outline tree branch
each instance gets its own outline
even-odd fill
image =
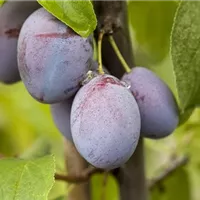
[[[65,181],[71,183],[82,183],[88,181],[89,181],[90,177],[94,174],[99,173],[103,173],[104,171],[105,170],[95,168],[93,167],[89,167],[83,171],[80,175],[69,175],[71,174],[67,175],[55,174],[55,179],[58,180]]]
[[[148,181],[148,186],[149,190],[151,190],[156,186],[158,185],[168,177],[170,176],[177,170],[181,167],[185,166],[189,161],[189,158],[185,156],[178,158],[173,161],[169,167],[168,167],[164,170],[157,176]]]
[[[133,67],[133,55],[131,43],[130,41],[127,16],[127,2],[125,1],[94,1],[94,6],[98,21],[98,26],[95,37],[98,38],[98,35],[99,31],[103,29],[105,33],[109,34],[112,33],[115,40],[119,48],[122,55],[130,67]],[[112,47],[109,42],[107,37],[104,37],[103,43],[102,46],[102,53],[103,63],[110,73],[119,78],[125,73],[124,69],[119,60]]]
[[[115,32],[123,26],[121,19],[122,14],[123,16],[123,8],[122,10],[123,5],[123,1],[95,1],[94,4],[96,14],[98,18],[98,28],[97,26],[98,31],[103,30],[105,34],[110,34],[117,33]]]
[[[69,176],[73,176],[77,177],[80,174],[88,167],[88,163],[83,159],[77,151],[74,145],[70,141],[66,140],[65,141],[65,151],[66,165],[68,174],[72,174]],[[74,185],[73,189],[67,194],[67,200],[89,200],[90,198],[89,183],[87,182],[82,182],[82,183]]]
[[[141,138],[136,149],[136,150],[130,159],[124,166],[125,167],[120,168],[120,172],[118,176],[118,179],[120,183],[121,196],[121,200],[131,200],[135,199],[140,200],[146,200],[147,198],[147,189],[145,175],[144,166],[143,147],[143,139]]]
[[[185,156],[182,157],[178,158],[177,158],[170,164],[168,168],[164,169],[164,167],[161,168],[165,170],[162,170],[162,171],[159,175],[149,180],[147,180],[148,184],[148,189],[151,190],[156,186],[158,185],[167,178],[172,175],[173,175],[173,173],[181,167],[185,166],[189,161],[189,158]],[[68,175],[55,174],[55,179],[59,181],[65,181],[71,183],[75,183],[77,184],[89,181],[92,175],[99,173],[103,173],[107,171],[90,166],[85,170],[78,176]]]

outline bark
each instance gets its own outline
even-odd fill
[[[124,58],[130,67],[133,67],[133,55],[132,46],[130,40],[128,25],[127,8],[127,6],[126,1],[96,1],[95,4],[96,14],[98,18],[98,31],[106,26],[105,31],[106,29],[107,33],[114,32],[113,35],[114,38]],[[119,78],[125,73],[125,71],[119,60],[113,50],[111,46],[106,37],[105,37],[103,41],[102,48],[102,55],[103,63],[109,71],[112,74]],[[109,27],[113,28],[114,26],[113,32],[112,30],[111,32]]]
[[[70,142],[66,140],[65,141],[65,153],[66,161],[67,173],[73,176],[79,176],[88,166],[87,162],[83,159],[77,151],[74,145]],[[79,184],[74,184],[73,188],[70,191],[67,197],[67,200],[89,200],[90,198],[89,183],[87,182]]]
[[[129,35],[127,15],[127,5],[125,1],[100,1],[95,3],[96,13],[98,17],[98,30],[105,27],[108,34],[112,32],[108,27],[114,27],[113,36],[120,50],[126,61],[131,68],[134,66],[133,57],[133,53],[130,39]],[[121,168],[117,170],[114,170],[114,174],[117,178],[119,183],[120,189],[120,194],[121,200],[147,200],[147,188],[145,180],[144,160],[143,149],[143,139],[141,138],[138,144],[137,148],[135,152],[128,162]],[[123,75],[125,71],[122,66],[108,41],[109,40],[104,39],[102,49],[103,64],[112,74],[119,78]],[[108,22],[108,18],[110,20],[108,24],[104,24]]]
[[[143,139],[140,139],[139,143],[136,149],[136,150],[130,160],[121,168],[119,173],[118,178],[120,185],[120,194],[121,200],[146,200],[147,198],[147,188],[145,178],[144,166],[143,147]]]

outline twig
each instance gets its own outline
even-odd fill
[[[89,181],[89,179],[93,174],[98,173],[103,173],[104,171],[104,170],[92,167],[88,167],[87,169],[83,171],[84,172],[79,175],[67,175],[55,174],[55,178],[56,180],[65,181],[71,183],[82,183],[88,181]]]
[[[112,47],[121,63],[127,73],[129,73],[131,70],[127,63],[123,57],[114,39],[112,35],[109,35],[111,36],[107,36],[109,37],[109,41]]]
[[[160,184],[164,179],[171,175],[179,168],[184,166],[189,162],[189,158],[185,156],[178,158],[172,162],[172,164],[168,167],[160,174],[156,177],[151,179],[151,180],[148,181],[148,186],[149,190],[152,190],[155,186]]]
[[[98,70],[100,74],[104,74],[103,66],[102,61],[102,42],[104,34],[104,31],[102,31],[99,33],[98,44],[98,63],[99,67],[98,65]]]

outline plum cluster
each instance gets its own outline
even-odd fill
[[[137,146],[138,141],[141,136],[153,139],[157,139],[165,137],[172,133],[179,123],[179,113],[176,101],[168,86],[151,71],[143,67],[134,67],[130,73],[125,73],[121,80],[109,74],[105,68],[105,74],[98,74],[98,63],[93,60],[93,39],[92,35],[86,38],[80,36],[44,9],[35,2],[28,3],[21,6],[21,2],[7,2],[0,10],[0,80],[5,83],[13,83],[21,79],[30,95],[38,101],[44,103],[50,104],[52,116],[56,126],[65,137],[73,143],[83,158],[96,167],[106,169],[114,169],[124,164],[133,154]],[[18,10],[18,6],[23,10],[9,20],[10,13],[15,14],[13,11]],[[8,21],[12,23],[7,26]]]

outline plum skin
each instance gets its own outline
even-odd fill
[[[9,84],[14,83],[20,80],[20,77],[17,64],[17,43],[20,30],[22,25],[28,16],[40,6],[36,1],[34,2],[28,2],[24,1],[18,2],[10,1],[6,1],[0,9],[0,81],[5,82],[3,83]]]
[[[89,163],[98,168],[109,169],[114,169],[124,164],[134,152],[138,142],[140,134],[140,115],[138,106],[134,98],[128,89],[116,78],[110,75],[99,75],[81,88],[76,95],[72,105],[71,116],[71,128],[73,140],[76,147],[79,152]]]
[[[92,44],[92,35],[87,38],[83,38],[77,34],[70,28],[68,27],[49,13],[44,8],[40,8],[31,15],[29,17],[24,23],[20,33],[18,45],[18,66],[21,78],[30,94],[37,100],[43,103],[56,103],[69,98],[74,95],[79,88],[82,80],[89,69],[89,68],[93,53]]]
[[[72,135],[71,135],[70,118],[71,108],[73,100],[73,98],[71,98],[69,99],[59,103],[53,104],[50,106],[51,110],[51,112],[53,119],[54,122],[59,131],[61,132],[64,137],[73,143]]]
[[[138,104],[141,116],[141,135],[148,138],[156,139],[163,138],[171,134],[176,128],[178,124],[179,120],[179,113],[178,106],[175,99],[173,94],[169,88],[156,74],[149,70],[143,67],[134,67],[130,73],[126,74],[122,77],[122,81],[127,82],[131,87],[130,89]]]

